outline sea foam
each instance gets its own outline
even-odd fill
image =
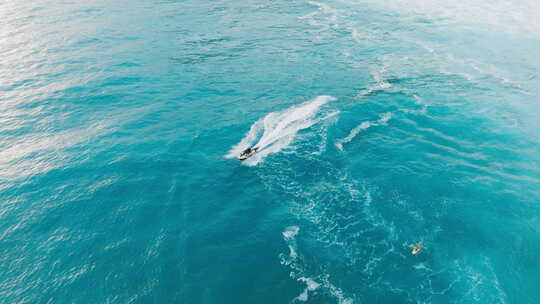
[[[343,150],[343,144],[347,143],[351,141],[356,137],[358,133],[369,128],[373,126],[386,125],[388,121],[392,118],[392,114],[389,112],[381,115],[380,116],[380,117],[377,121],[373,122],[363,122],[359,125],[351,130],[348,136],[342,139],[337,140],[335,145],[339,150]]]
[[[253,166],[259,163],[267,156],[271,154],[276,153],[287,147],[293,142],[299,131],[308,128],[322,120],[335,116],[340,112],[336,112],[320,117],[318,114],[321,107],[325,104],[336,99],[332,96],[322,95],[300,105],[294,106],[282,111],[269,113],[263,118],[255,122],[242,140],[232,148],[225,157],[230,158],[238,157],[242,151],[249,147],[259,147],[258,152],[242,163]]]

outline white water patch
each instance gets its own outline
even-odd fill
[[[357,99],[361,99],[364,97],[369,95],[374,92],[387,90],[388,89],[392,87],[392,86],[393,85],[386,81],[384,77],[383,76],[383,72],[384,74],[388,66],[384,65],[383,65],[380,71],[374,70],[371,73],[371,74],[373,78],[374,85],[371,86],[363,90],[357,95]]]
[[[289,264],[297,259],[298,255],[296,251],[296,242],[295,237],[298,233],[299,231],[299,227],[297,226],[291,226],[286,228],[286,230],[282,233],[286,242],[288,243],[289,251],[289,258],[283,263],[285,264]]]
[[[309,296],[309,292],[312,291],[316,290],[320,285],[320,284],[316,282],[311,278],[300,277],[298,280],[303,282],[307,285],[303,292],[292,301],[302,301],[304,302],[308,300]]]
[[[257,165],[260,162],[267,156],[271,154],[276,153],[289,146],[294,140],[299,131],[308,128],[321,121],[337,115],[338,111],[329,114],[322,117],[318,115],[320,109],[324,104],[336,100],[333,96],[321,95],[309,101],[279,112],[273,112],[260,119],[253,124],[245,137],[228,152],[225,158],[237,158],[247,147],[258,147],[258,151],[251,157],[242,163],[251,166]]]
[[[485,0],[454,1],[434,0],[430,1],[416,0],[392,0],[386,1],[362,0],[357,2],[368,3],[384,7],[401,12],[407,12],[417,14],[421,14],[425,16],[443,21],[450,24],[481,25],[489,26],[496,29],[500,29],[517,33],[527,33],[536,35],[540,27],[540,2],[533,0],[512,0],[514,1],[501,0],[483,1]]]
[[[292,303],[301,302],[306,302],[309,298],[310,294],[321,287],[338,300],[339,304],[353,304],[353,299],[346,297],[344,292],[329,281],[329,274],[319,274],[312,277],[308,276],[303,264],[301,257],[298,253],[298,249],[296,237],[301,229],[297,226],[288,226],[282,234],[286,243],[287,243],[289,250],[289,255],[281,254],[280,256],[281,260],[281,264],[289,266],[292,270],[290,274],[291,278],[292,278],[307,285],[300,294],[291,301]]]
[[[307,2],[311,5],[318,7],[317,10],[299,18],[302,20],[306,20],[309,24],[313,26],[318,27],[320,32],[328,30],[337,24],[339,10],[333,8],[326,4],[318,2],[312,1]]]
[[[301,266],[299,262],[299,256],[297,252],[297,247],[296,236],[298,235],[300,228],[297,226],[288,226],[282,234],[288,246],[289,250],[289,255],[281,254],[281,264],[291,267],[292,271],[290,275],[294,279],[306,283],[306,287],[302,293],[292,300],[292,302],[300,301],[304,302],[309,299],[309,293],[317,289],[321,285],[312,278],[301,275],[305,272]]]
[[[351,141],[362,131],[374,126],[386,125],[388,121],[392,118],[392,114],[389,112],[382,114],[378,120],[374,122],[364,122],[359,125],[353,129],[351,131],[347,137],[338,140],[335,145],[339,150],[343,151],[343,144],[347,143]]]
[[[294,240],[294,237],[298,234],[299,230],[299,227],[297,226],[289,226],[291,227],[287,227],[287,228],[283,233],[284,238],[288,241],[289,240]]]

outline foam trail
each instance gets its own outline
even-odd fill
[[[371,127],[372,124],[369,122],[363,122],[363,123],[359,125],[352,130],[351,131],[348,136],[336,142],[336,146],[341,150],[343,150],[343,143],[347,143],[351,141],[357,134],[363,130],[367,129],[367,128]]]
[[[386,125],[389,120],[391,119],[392,115],[390,112],[381,115],[379,119],[375,122],[364,122],[359,125],[353,129],[351,131],[348,136],[344,138],[337,141],[335,145],[339,150],[343,150],[343,144],[346,143],[350,142],[358,133],[371,127],[372,126],[382,125]]]
[[[306,284],[306,286],[300,294],[291,301],[291,303],[306,302],[309,298],[310,293],[322,287],[333,296],[337,299],[339,304],[353,304],[353,299],[346,297],[343,291],[334,285],[329,280],[329,275],[322,274],[312,277],[307,276],[306,272],[303,266],[303,262],[298,253],[298,249],[296,237],[301,229],[297,226],[288,226],[282,234],[289,248],[289,255],[281,254],[280,256],[281,260],[281,264],[291,267],[292,271],[290,274],[292,278],[297,280]]]
[[[338,114],[340,112],[335,112],[322,118],[317,117],[320,107],[330,101],[335,101],[334,97],[323,95],[301,104],[279,112],[273,112],[260,119],[252,125],[249,131],[243,139],[237,145],[233,146],[225,157],[230,158],[238,157],[243,150],[249,147],[259,147],[258,152],[248,159],[242,162],[247,165],[255,165],[264,159],[267,155],[278,152],[290,145],[300,130],[308,128],[322,120],[329,118]]]
[[[297,259],[298,255],[296,251],[296,244],[295,237],[298,233],[299,231],[299,227],[297,226],[290,226],[282,233],[284,237],[288,244],[289,249],[290,251],[288,260],[284,260],[284,264],[289,264]]]
[[[300,273],[304,272],[298,264],[298,257],[296,240],[295,238],[299,232],[300,228],[297,226],[289,226],[282,234],[289,247],[289,256],[281,255],[282,260],[281,262],[282,264],[291,266],[295,270]],[[298,301],[303,302],[307,301],[309,297],[309,292],[314,291],[321,285],[312,278],[304,276],[297,277],[291,274],[294,279],[295,277],[297,281],[305,282],[306,286],[302,293],[292,300],[293,303]]]
[[[316,282],[311,278],[301,277],[297,280],[306,283],[306,287],[302,293],[293,300],[293,302],[296,301],[300,301],[304,302],[308,300],[309,292],[312,291],[316,290],[320,285],[320,284]]]

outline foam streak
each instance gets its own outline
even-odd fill
[[[348,136],[344,138],[337,141],[336,143],[336,147],[341,150],[343,150],[343,144],[351,141],[356,137],[358,133],[371,127],[372,126],[386,125],[389,120],[391,119],[392,115],[392,114],[388,112],[381,115],[379,119],[375,122],[364,122],[359,125],[353,129],[351,131]]]

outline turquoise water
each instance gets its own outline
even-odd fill
[[[441,1],[400,0],[242,1],[90,1],[13,0],[0,3],[0,303],[517,303],[540,303],[540,34],[540,5],[533,0],[491,1],[472,0],[459,5]],[[244,162],[235,160],[241,149],[258,144],[260,152]],[[425,247],[414,257],[409,246],[420,241]]]

